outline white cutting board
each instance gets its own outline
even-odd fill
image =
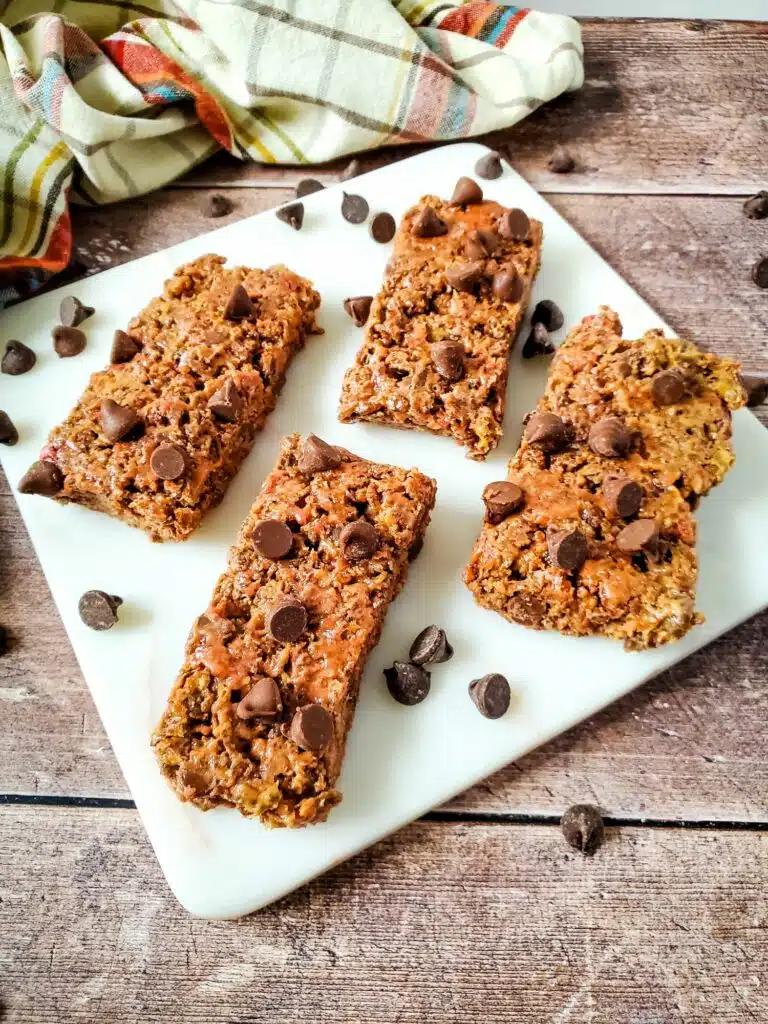
[[[257,910],[583,719],[768,605],[768,546],[762,540],[768,520],[768,432],[745,410],[733,417],[737,465],[699,509],[701,577],[698,604],[708,620],[681,642],[653,652],[626,654],[618,643],[525,630],[477,607],[460,578],[482,520],[481,489],[502,476],[519,437],[521,418],[543,390],[547,360],[521,361],[519,343],[513,355],[503,444],[485,464],[470,462],[451,440],[371,425],[341,425],[335,417],[341,382],[363,336],[342,311],[344,297],[376,292],[391,248],[373,242],[365,226],[349,226],[339,215],[342,187],[365,195],[374,210],[386,209],[398,218],[424,192],[446,196],[486,150],[474,143],[431,150],[306,198],[304,228],[297,234],[268,211],[14,307],[0,317],[1,339],[20,338],[37,351],[38,364],[27,376],[0,378],[0,403],[20,429],[19,445],[2,450],[3,465],[14,488],[56,422],[65,416],[92,372],[106,364],[112,335],[156,293],[178,264],[210,251],[224,254],[231,262],[262,266],[281,261],[313,280],[324,299],[319,322],[326,328],[293,363],[277,409],[225,498],[194,536],[183,544],[152,545],[142,533],[93,512],[31,496],[18,496],[22,514],[98,710],[170,886],[187,910],[206,917],[233,917]],[[270,831],[230,810],[203,812],[177,801],[156,768],[148,740],[181,662],[188,628],[205,606],[241,522],[277,456],[282,434],[313,431],[368,458],[418,467],[438,481],[437,505],[423,551],[403,592],[390,610],[381,642],[369,660],[340,785],[345,799],[323,825],[296,831]],[[483,184],[487,195],[544,221],[544,251],[533,299],[552,298],[563,308],[568,326],[606,302],[618,311],[630,338],[663,322],[524,180],[506,167],[500,180]],[[393,702],[381,673],[393,659],[405,657],[415,632],[432,622],[444,625],[456,650],[452,662],[434,667],[432,692],[423,704],[409,709]],[[86,324],[88,347],[78,358],[59,360],[49,341],[61,297],[71,292],[98,310]],[[492,670],[508,676],[514,702],[505,719],[490,722],[479,715],[466,694],[469,681]],[[78,620],[77,598],[93,587],[123,596],[119,624],[109,632],[93,633]]]

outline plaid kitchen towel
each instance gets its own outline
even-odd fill
[[[311,164],[388,144],[465,138],[513,124],[544,102],[583,83],[581,33],[574,20],[491,2],[446,3],[435,0],[150,0],[57,0],[53,14],[34,0],[13,0],[0,6],[0,170],[4,178],[0,230],[0,304],[19,294],[10,277],[24,270],[27,281],[66,267],[72,247],[68,198],[95,205],[125,199],[164,185],[223,147],[238,157],[264,163]]]

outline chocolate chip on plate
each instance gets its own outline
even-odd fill
[[[167,481],[174,481],[183,476],[186,469],[186,459],[184,451],[178,446],[172,443],[161,443],[152,453],[150,460],[150,467],[158,478]]]
[[[586,537],[577,529],[564,529],[562,530],[550,530],[547,537],[549,555],[551,563],[556,567],[568,572],[574,572],[581,568],[587,558],[588,548]]]
[[[243,284],[237,284],[234,288],[227,302],[224,312],[225,319],[236,320],[247,318],[255,314],[255,307]]]
[[[576,804],[566,810],[561,819],[561,829],[566,840],[572,847],[585,854],[592,854],[602,842],[604,831],[603,820],[599,810],[596,806],[588,804]]]
[[[454,652],[444,630],[436,625],[430,625],[420,632],[411,645],[409,653],[410,661],[415,665],[420,666],[447,662],[452,657]]]
[[[16,444],[19,437],[17,429],[8,415],[5,411],[0,410],[0,443],[4,444],[8,446],[12,446]]]
[[[243,399],[234,382],[230,379],[209,398],[207,405],[217,419],[227,422],[234,422],[239,418],[244,406]]]
[[[768,217],[768,192],[762,190],[745,201],[743,205],[743,210],[746,216],[751,219],[763,219]]]
[[[469,685],[469,695],[477,708],[483,716],[489,719],[500,719],[507,711],[510,704],[511,695],[510,686],[506,678],[498,673],[492,673],[472,681]]]
[[[628,477],[616,476],[607,476],[603,484],[603,495],[609,509],[622,518],[628,518],[636,514],[639,510],[642,502],[643,492],[641,485]]]
[[[237,703],[236,710],[237,717],[243,720],[248,720],[254,718],[269,720],[274,720],[282,709],[282,703],[279,689],[273,678],[267,677],[260,677],[254,683],[246,695]]]
[[[484,265],[480,260],[468,263],[455,265],[446,269],[445,274],[445,279],[449,285],[459,291],[466,292],[471,292],[475,284],[483,277],[484,271]]]
[[[483,490],[482,497],[486,509],[485,518],[487,522],[493,525],[498,525],[510,515],[522,507],[524,500],[524,491],[516,484],[507,480],[490,482]]]
[[[617,536],[617,545],[620,550],[627,553],[637,553],[643,551],[655,553],[658,547],[659,531],[655,521],[650,519],[638,519],[623,528]]]
[[[522,349],[522,358],[527,359],[535,358],[540,355],[550,355],[554,353],[555,347],[548,330],[542,323],[538,322],[532,324],[531,329]]]
[[[492,283],[492,290],[494,295],[501,300],[507,302],[518,302],[522,296],[524,288],[523,281],[514,265],[508,264],[493,276]]]
[[[84,593],[79,600],[78,607],[79,614],[85,625],[94,630],[103,631],[112,628],[118,620],[117,610],[123,603],[122,598],[112,595],[100,590],[91,590]]]
[[[319,704],[309,704],[301,707],[296,711],[291,722],[289,733],[292,740],[301,748],[309,751],[317,755],[324,753],[332,744],[334,736],[334,728],[333,719],[329,711]]]
[[[450,205],[463,206],[482,203],[483,199],[483,193],[481,187],[472,179],[466,176],[462,176],[458,179],[450,201]]]
[[[431,681],[430,673],[421,666],[408,662],[401,662],[395,661],[392,667],[384,670],[384,674],[388,689],[393,698],[400,703],[409,706],[413,706],[423,701],[430,691]]]
[[[621,457],[627,455],[632,445],[632,435],[621,419],[614,417],[604,417],[593,424],[589,430],[588,439],[589,447],[597,454],[607,457]]]
[[[656,406],[666,406],[677,403],[682,399],[685,393],[685,380],[682,374],[676,369],[662,370],[655,374],[651,381],[651,394]]]
[[[751,274],[753,282],[760,288],[764,289],[768,289],[768,257],[763,257],[756,262],[753,266]]]
[[[426,238],[441,236],[447,233],[448,229],[447,224],[438,215],[433,208],[429,206],[424,206],[414,219],[411,228],[411,234],[417,237]]]
[[[121,364],[131,361],[136,354],[140,351],[140,344],[131,336],[122,330],[118,329],[114,333],[110,356],[111,363],[116,364]]]
[[[299,181],[296,186],[295,193],[297,199],[301,199],[311,194],[324,190],[325,187],[323,183],[316,179],[311,178],[307,178]]]
[[[570,440],[570,432],[565,422],[553,413],[545,412],[537,412],[532,415],[525,426],[524,436],[528,442],[539,447],[545,452],[552,454],[566,447]]]
[[[571,154],[562,146],[557,146],[548,159],[547,165],[550,171],[560,174],[569,173],[575,169],[575,161]]]
[[[747,395],[747,399],[746,403],[748,407],[753,408],[763,404],[768,396],[768,376],[764,377],[750,374],[741,374],[741,380]]]
[[[64,482],[63,474],[56,464],[45,460],[41,460],[33,463],[21,479],[18,485],[19,492],[25,494],[32,494],[51,497],[58,493],[63,488]]]
[[[366,560],[372,557],[380,547],[381,540],[378,532],[372,524],[362,518],[346,525],[342,530],[339,538],[343,556],[348,561],[354,563]]]
[[[475,172],[480,179],[490,180],[494,180],[499,178],[503,172],[503,167],[499,153],[494,152],[490,152],[478,160],[475,166]]]
[[[352,297],[345,299],[343,305],[344,310],[349,315],[356,327],[362,327],[367,321],[372,303],[373,297],[369,295]]]
[[[379,212],[371,219],[369,230],[372,238],[378,243],[385,244],[391,241],[396,232],[396,224],[392,215],[387,212]]]
[[[271,635],[280,642],[296,642],[306,630],[308,622],[307,608],[300,601],[289,599],[280,602],[272,608],[268,616],[267,627]]]
[[[441,341],[431,346],[431,353],[432,361],[438,374],[449,382],[454,383],[461,379],[464,374],[464,350],[460,343],[449,341]]]
[[[470,260],[484,260],[490,256],[498,249],[501,242],[500,236],[493,230],[476,229],[471,231],[464,246],[464,253]]]
[[[10,340],[7,344],[0,366],[2,372],[9,375],[20,375],[32,369],[36,362],[36,356],[33,350],[18,340]]]
[[[59,325],[52,330],[53,345],[54,349],[60,358],[70,358],[78,355],[85,349],[87,340],[84,332],[78,328]]]
[[[66,296],[61,302],[59,307],[60,321],[62,325],[72,327],[77,327],[95,313],[95,309],[80,302],[78,298],[74,296]]]
[[[515,241],[524,241],[529,237],[530,231],[530,220],[523,210],[515,208],[505,212],[499,219],[498,224],[498,228],[499,232],[504,239]]]
[[[342,172],[341,177],[341,181],[347,181],[356,177],[361,173],[362,167],[361,161],[356,158],[352,158],[348,163]]]
[[[341,465],[342,459],[338,449],[311,433],[305,440],[298,461],[298,468],[300,472],[310,475],[315,473],[337,468]]]
[[[281,222],[285,223],[297,231],[301,229],[303,225],[304,215],[304,205],[300,202],[295,202],[279,208],[278,208],[275,215]]]
[[[564,323],[564,316],[558,305],[553,300],[540,300],[535,307],[532,316],[532,324],[541,323],[549,332],[554,332],[560,329]]]
[[[291,550],[293,546],[293,535],[289,527],[280,520],[269,519],[258,522],[251,533],[251,539],[258,553],[269,560],[279,560],[285,557]]]
[[[122,406],[110,399],[101,402],[100,411],[100,421],[103,433],[110,442],[114,443],[124,439],[140,425],[141,421],[136,413],[132,409]]]
[[[364,223],[369,214],[369,204],[365,198],[356,194],[349,194],[344,191],[341,207],[342,217],[348,222],[355,225]]]
[[[233,204],[226,196],[220,193],[214,193],[208,197],[206,205],[206,214],[213,218],[219,218],[227,215],[233,210]]]

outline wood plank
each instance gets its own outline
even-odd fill
[[[333,1020],[339,1024],[514,1023],[667,1024],[749,1024],[768,1018],[768,942],[768,838],[766,834],[625,828],[608,830],[607,844],[588,860],[568,849],[557,828],[418,823],[264,911],[238,923],[192,920],[170,896],[134,812],[13,807],[0,810],[0,841],[6,854],[0,909],[0,956],[5,1024],[121,1022],[232,1024]]]
[[[584,87],[540,108],[520,124],[482,139],[490,144],[509,146],[514,166],[540,190],[549,192],[696,193],[748,194],[766,185],[766,130],[764,69],[768,60],[768,24],[736,22],[587,20],[582,23],[586,59]],[[318,170],[244,165],[222,154],[187,178],[187,183],[254,185],[292,183],[308,174],[336,180],[345,160]],[[566,145],[578,162],[573,174],[555,175],[547,169],[547,161],[555,145]],[[362,157],[367,169],[416,152],[413,147],[402,147]]]

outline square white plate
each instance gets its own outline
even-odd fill
[[[768,432],[745,410],[733,417],[737,467],[701,506],[699,606],[708,620],[679,643],[653,652],[628,654],[615,642],[528,631],[476,606],[460,578],[481,522],[481,488],[501,476],[518,440],[521,420],[544,387],[546,360],[521,361],[519,343],[513,355],[503,444],[485,464],[472,463],[451,440],[375,426],[340,424],[335,417],[341,382],[362,338],[341,309],[348,295],[376,293],[391,248],[373,242],[365,226],[351,226],[340,217],[341,184],[306,198],[304,229],[297,234],[268,211],[22,304],[2,315],[2,337],[25,340],[39,354],[36,368],[26,376],[0,378],[0,404],[18,425],[21,441],[1,454],[12,487],[37,456],[50,428],[65,416],[92,372],[107,363],[112,334],[153,296],[178,264],[213,250],[232,261],[261,267],[280,261],[312,279],[324,298],[319,322],[327,329],[294,362],[277,409],[221,505],[186,544],[152,545],[143,534],[93,512],[31,496],[18,496],[21,511],[98,710],[170,886],[187,910],[206,917],[235,917],[262,907],[580,721],[768,605],[768,545],[753,542],[768,522]],[[372,459],[417,467],[438,480],[437,506],[423,552],[412,568],[407,586],[390,610],[382,639],[369,660],[340,785],[345,799],[322,826],[296,831],[270,831],[228,809],[204,813],[178,802],[157,771],[148,741],[180,664],[187,631],[205,605],[241,522],[277,456],[280,436],[291,431],[312,432]],[[556,299],[570,325],[605,302],[619,311],[628,337],[663,324],[652,310],[523,179],[506,167],[502,178],[484,185],[486,194],[544,221],[544,256],[533,299]],[[362,176],[343,186],[398,217],[424,192],[447,195],[486,150],[475,143],[436,149]],[[445,626],[456,651],[452,662],[434,667],[432,691],[425,703],[410,709],[393,702],[383,683],[382,668],[406,654],[414,633],[432,621]],[[61,296],[70,292],[98,309],[85,325],[89,346],[79,358],[59,360],[49,341]],[[467,697],[469,680],[491,671],[503,672],[513,684],[513,707],[499,722],[482,719]],[[119,594],[125,601],[118,626],[102,635],[86,629],[77,614],[80,593],[92,587]]]

